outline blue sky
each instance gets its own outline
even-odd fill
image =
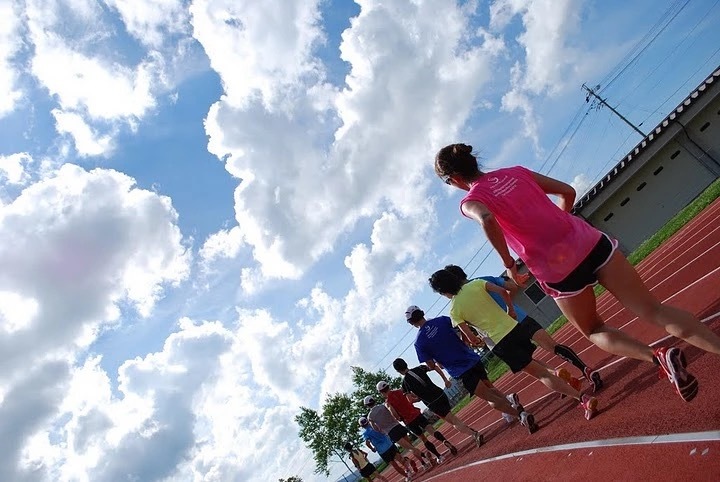
[[[428,274],[451,261],[479,273],[499,273],[500,264],[478,227],[458,215],[459,194],[438,181],[431,170],[434,152],[448,142],[463,141],[477,147],[489,169],[519,163],[574,184],[580,192],[588,188],[641,139],[606,109],[590,110],[580,84],[599,85],[602,96],[631,120],[649,131],[720,63],[720,2],[520,0],[470,1],[276,1],[239,3],[228,0],[178,1],[0,0],[0,72],[0,188],[0,432],[8,434],[0,461],[1,480],[112,480],[128,475],[144,480],[273,480],[295,474],[318,481],[292,420],[301,405],[317,408],[326,394],[349,389],[349,367],[386,368],[398,354],[413,362],[412,335],[401,315],[408,304],[418,304],[434,316],[444,304],[425,286]],[[645,47],[631,63],[633,49]]]

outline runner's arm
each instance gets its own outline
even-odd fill
[[[476,346],[482,346],[484,343],[472,330],[469,324],[465,322],[458,324],[458,326],[463,334],[468,340],[471,346],[475,347]]]
[[[373,452],[376,452],[376,450],[375,448],[370,441],[371,440],[366,439],[365,442],[366,446]]]
[[[444,382],[446,388],[449,388],[452,384],[446,376],[442,369],[436,364],[434,360],[428,360],[425,362],[427,365],[427,367],[433,370],[440,375],[440,376]]]
[[[571,186],[561,181],[533,172],[532,174],[534,179],[545,193],[559,196],[561,199],[559,205],[560,208],[569,213],[573,208],[576,196],[576,190]]]
[[[502,287],[496,285],[492,283],[486,282],[485,287],[486,291],[496,293],[502,296],[507,308],[507,314],[512,318],[516,319],[517,315],[515,311],[513,302],[511,297],[509,291]]]
[[[383,433],[379,428],[375,422],[371,420],[369,420],[371,427],[376,431]]]
[[[388,404],[387,405],[387,406],[393,417],[397,420],[401,422],[403,421],[403,419],[397,412],[392,405]]]
[[[509,276],[519,284],[523,283],[518,277],[517,267],[515,260],[510,253],[504,234],[494,215],[489,210],[485,205],[477,201],[468,201],[463,203],[461,209],[464,214],[480,223],[488,239],[500,256]]]
[[[413,393],[414,392],[408,391],[410,392],[406,392],[405,395],[409,402],[413,404],[418,402],[422,400]]]

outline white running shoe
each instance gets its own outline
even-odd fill
[[[539,427],[536,423],[532,414],[523,411],[520,415],[521,424],[527,428],[530,434],[531,434],[537,431]]]

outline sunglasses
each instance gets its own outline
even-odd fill
[[[449,174],[444,175],[440,176],[440,179],[446,184],[450,185],[451,183],[451,175]]]

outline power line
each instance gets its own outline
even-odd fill
[[[679,2],[676,2],[668,8],[661,18],[632,50],[636,50],[639,45],[641,45],[644,40],[657,26],[663,22],[666,22],[660,28],[640,50],[634,53],[632,57],[625,66],[624,66],[607,81],[603,81],[601,84],[602,87],[598,89],[598,93],[606,89],[632,65],[647,49],[665,30],[672,22],[685,8],[689,4],[690,0],[686,0],[674,14],[666,21],[665,20]]]
[[[633,88],[622,97],[618,103],[618,106],[624,102],[629,97],[644,83],[652,77],[660,68],[662,66],[666,64],[695,31],[700,25],[707,22],[713,17],[709,15],[720,2],[720,0],[716,0],[705,13],[701,15],[697,21],[689,31],[685,35],[681,41],[676,43],[673,47],[667,54],[663,55],[661,60],[657,64],[653,70],[641,77],[640,81],[635,84]],[[663,77],[661,77],[650,89],[654,88],[662,81]],[[685,50],[686,52],[699,39],[695,39]]]

